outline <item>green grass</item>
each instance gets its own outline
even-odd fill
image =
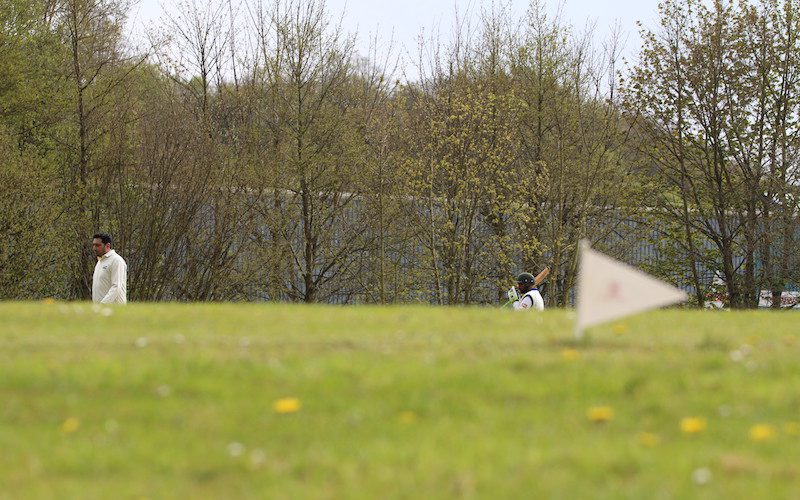
[[[553,310],[541,315],[486,308],[363,307],[137,304],[106,310],[83,304],[5,304],[0,304],[0,498],[688,498],[781,498],[800,497],[800,327],[798,314],[658,311],[592,330],[584,343],[573,344],[570,313]],[[680,432],[683,417],[705,417],[708,429],[693,436]],[[277,414],[272,403],[286,397],[298,398],[303,406],[295,413]],[[604,424],[589,421],[586,411],[595,406],[611,407],[614,417]],[[756,424],[772,425],[777,436],[760,443],[747,437]],[[641,441],[643,431],[656,436],[657,443]],[[694,478],[711,473],[706,483]]]

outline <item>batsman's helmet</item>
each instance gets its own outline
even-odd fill
[[[516,281],[520,284],[524,284],[533,285],[535,281],[535,279],[533,275],[529,273],[525,272],[518,275]]]

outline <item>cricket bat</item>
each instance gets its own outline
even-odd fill
[[[541,271],[534,279],[534,286],[537,286],[543,282],[548,276],[550,272],[550,269],[551,268],[547,267]]]

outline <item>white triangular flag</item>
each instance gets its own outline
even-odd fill
[[[577,309],[576,336],[580,338],[582,330],[586,327],[638,312],[687,300],[687,295],[684,291],[657,279],[635,268],[607,256],[590,248],[588,241],[582,240],[580,246],[580,270],[578,278],[576,302]]]

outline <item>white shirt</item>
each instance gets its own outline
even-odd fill
[[[523,310],[534,309],[540,311],[544,311],[544,304],[543,299],[538,289],[535,288],[525,293],[519,300],[513,303],[513,308],[516,310]]]
[[[125,304],[127,301],[126,291],[127,273],[127,265],[124,259],[112,249],[99,258],[94,271],[92,289],[92,299],[94,303],[113,304]]]

